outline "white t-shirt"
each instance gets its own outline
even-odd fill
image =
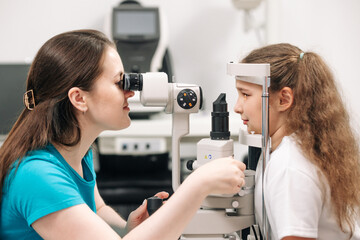
[[[271,229],[272,236],[272,240],[279,240],[287,236],[295,236],[309,238],[315,238],[319,240],[337,240],[348,239],[348,235],[344,234],[338,226],[335,215],[331,209],[330,194],[329,187],[326,180],[322,181],[326,184],[324,191],[317,172],[317,167],[304,157],[300,149],[292,136],[284,137],[282,141],[275,151],[270,156],[270,161],[266,167],[265,176],[265,205]],[[255,197],[255,215],[261,229],[262,226],[262,161],[259,161],[256,174]],[[351,240],[360,240],[360,229],[358,221],[354,230],[354,234]]]

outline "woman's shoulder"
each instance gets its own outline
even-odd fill
[[[15,174],[15,176],[21,176],[24,178],[32,178],[36,175],[42,175],[40,174],[47,175],[49,173],[63,169],[61,162],[49,145],[42,148],[35,150],[30,151],[23,157],[15,162],[14,163],[11,170],[11,174]]]
[[[25,156],[21,158],[21,161],[19,167],[27,167],[35,165],[37,166],[42,165],[51,165],[55,164],[56,165],[59,161],[58,157],[56,155],[53,150],[52,150],[50,145],[49,145],[42,148],[35,150],[29,151]]]

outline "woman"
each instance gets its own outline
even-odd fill
[[[324,62],[317,54],[310,52],[303,52],[298,48],[289,44],[275,44],[254,50],[241,61],[245,63],[270,63],[271,77],[271,85],[269,91],[269,134],[271,138],[271,151],[270,160],[266,168],[264,179],[265,205],[272,233],[272,240],[311,239],[327,240],[354,239],[360,240],[360,231],[359,227],[360,215],[359,211],[360,201],[360,156],[358,144],[349,123],[349,118],[337,89],[333,76]],[[262,90],[261,86],[240,80],[235,81],[239,96],[234,111],[239,113],[249,132],[261,133],[261,101]],[[261,227],[262,214],[261,171],[262,165],[260,161],[257,171],[255,193],[256,217]]]
[[[0,235],[2,239],[121,239],[109,225],[122,229],[124,239],[177,239],[206,196],[211,193],[236,193],[244,183],[244,164],[229,158],[216,160],[200,168],[188,177],[168,201],[147,220],[146,202],[131,214],[126,222],[102,200],[97,187],[92,160],[91,144],[102,131],[124,129],[130,125],[128,99],[135,94],[120,88],[119,81],[123,78],[124,69],[120,58],[113,43],[100,32],[92,30],[81,30],[60,34],[50,39],[41,47],[32,64],[27,78],[27,91],[24,97],[25,107],[0,150],[1,188]],[[167,193],[158,193],[159,198],[167,198]]]

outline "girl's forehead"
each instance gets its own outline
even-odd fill
[[[247,82],[240,80],[236,80],[236,88],[240,89],[253,90],[261,90],[262,88],[261,86],[256,84]]]

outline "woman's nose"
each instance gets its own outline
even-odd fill
[[[135,95],[134,91],[125,91],[125,98],[130,98],[134,96]]]

